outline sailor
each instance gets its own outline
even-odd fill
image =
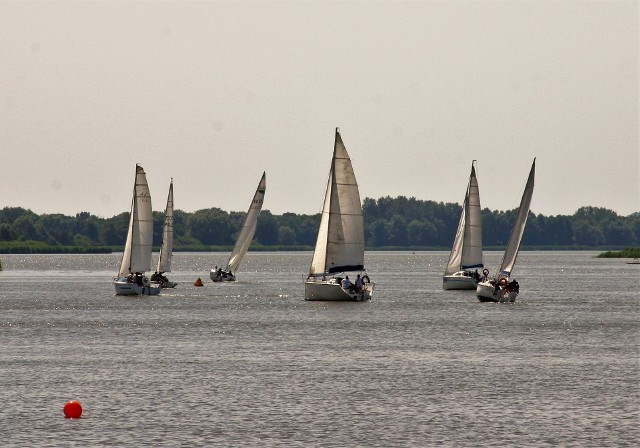
[[[362,289],[363,285],[363,281],[360,275],[361,274],[358,274],[355,283],[355,288],[356,292],[360,292]]]
[[[341,285],[343,289],[347,290],[348,289],[352,286],[352,284],[348,276],[346,276],[342,281]]]

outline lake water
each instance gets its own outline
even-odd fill
[[[129,298],[115,296],[111,280],[119,265],[120,255],[0,255],[4,270],[0,274],[0,441],[2,447],[63,446],[261,446],[338,447],[445,446],[637,446],[640,442],[640,267],[615,259],[596,259],[593,252],[521,252],[514,274],[522,288],[515,304],[480,303],[472,291],[442,291],[441,278],[448,252],[368,252],[365,260],[376,289],[371,303],[304,302],[303,280],[311,259],[311,252],[297,253],[248,253],[235,283],[213,284],[208,278],[208,269],[225,263],[228,254],[175,254],[173,279],[181,284],[157,297]],[[81,401],[84,411],[81,420],[64,419],[62,407],[70,399]],[[485,259],[492,272],[499,262],[500,253],[488,252]],[[198,276],[206,283],[200,289],[192,285]]]

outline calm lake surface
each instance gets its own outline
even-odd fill
[[[593,252],[521,252],[514,274],[522,289],[515,304],[480,303],[472,291],[443,291],[441,278],[448,252],[367,252],[366,264],[376,287],[371,303],[304,302],[303,280],[311,259],[311,252],[295,253],[248,253],[235,283],[215,284],[208,279],[208,269],[225,263],[229,254],[175,254],[171,278],[181,284],[157,297],[131,298],[115,296],[111,281],[122,255],[0,255],[4,270],[0,274],[0,443],[3,447],[62,446],[301,446],[337,447],[446,446],[637,446],[640,442],[640,267],[618,259],[596,259]],[[70,399],[81,401],[84,411],[81,420],[64,419],[62,407]],[[487,266],[494,272],[501,253],[485,253]],[[192,285],[199,276],[206,283],[200,289]]]

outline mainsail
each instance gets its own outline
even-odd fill
[[[247,252],[256,230],[258,217],[262,208],[266,187],[266,174],[264,171],[244,220],[243,225],[237,238],[236,243],[229,259],[226,270],[228,272],[235,272],[238,268],[243,258]]]
[[[498,273],[504,276],[509,276],[515,264],[519,249],[522,237],[526,224],[533,192],[534,188],[535,166],[535,158],[534,158],[518,211],[507,245]]]
[[[152,249],[153,231],[153,223],[151,197],[147,182],[146,175],[142,167],[136,164],[136,172],[127,238],[119,273],[119,277],[127,276],[132,273],[149,271],[150,267]]]
[[[460,219],[456,235],[450,256],[444,275],[451,275],[458,271],[463,270],[483,267],[481,209],[478,183],[474,165],[472,164],[471,172]]]
[[[311,275],[322,275],[326,273],[360,270],[364,269],[364,223],[358,187],[349,156],[339,133],[339,129],[336,129],[333,157],[327,186],[318,237],[309,273]]]
[[[156,272],[160,273],[167,272],[171,272],[171,268],[173,245],[174,230],[173,225],[173,210],[174,206],[173,202],[173,181],[171,179],[165,212],[165,217],[163,225],[162,245],[160,251],[160,255],[157,267]]]

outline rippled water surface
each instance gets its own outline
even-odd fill
[[[177,288],[150,298],[116,297],[111,282],[121,255],[0,255],[4,269],[0,277],[0,446],[379,446],[635,446],[640,443],[639,364],[640,267],[617,260],[593,258],[594,253],[521,252],[515,274],[522,288],[516,304],[481,304],[472,292],[441,290],[441,276],[448,252],[370,252],[365,256],[371,279],[377,283],[373,301],[366,303],[304,302],[303,278],[311,258],[311,253],[249,253],[235,283],[215,284],[208,280],[208,269],[226,262],[227,254],[175,254],[172,279],[180,282]],[[64,419],[61,407],[71,398],[80,401],[85,409],[81,420]],[[485,254],[490,269],[499,263],[499,252]],[[206,283],[200,289],[192,285],[198,276]]]

